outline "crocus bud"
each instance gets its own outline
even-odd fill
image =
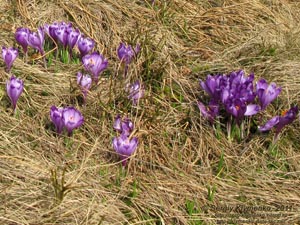
[[[88,71],[93,75],[93,80],[96,82],[94,83],[98,83],[99,76],[101,72],[107,68],[108,64],[108,60],[103,57],[100,53],[96,52],[94,52],[94,53],[86,55],[82,58],[82,61],[85,68]]]
[[[6,48],[8,47],[3,46],[2,49],[2,56],[4,61],[6,65],[6,71],[9,73],[11,69],[13,63],[17,57],[18,55],[18,50],[12,47]]]
[[[127,163],[128,158],[133,154],[136,149],[138,145],[138,141],[137,137],[135,137],[131,139],[129,139],[129,137],[123,134],[122,134],[118,137],[114,137],[112,142],[115,150],[119,155],[122,162],[123,167],[125,167]]]
[[[13,108],[14,113],[15,111],[18,99],[23,91],[24,85],[23,80],[16,78],[13,74],[8,82],[7,80],[6,87],[7,93],[11,101]]]
[[[64,110],[63,108],[57,108],[56,106],[52,106],[50,110],[50,116],[51,120],[55,126],[56,128],[56,132],[59,134],[61,134],[63,130],[64,126],[64,123],[62,115]]]
[[[63,116],[64,125],[66,128],[68,132],[68,136],[71,136],[73,130],[79,127],[83,124],[84,120],[83,116],[82,115],[78,110],[73,107],[68,107],[63,110],[62,118]]]
[[[25,55],[27,55],[28,45],[28,39],[30,31],[28,28],[24,28],[20,27],[19,29],[18,27],[15,33],[15,38],[18,44],[20,44],[22,47]]]

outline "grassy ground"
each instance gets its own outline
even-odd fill
[[[259,223],[258,218],[262,219],[261,224],[300,224],[300,180],[300,142],[299,119],[285,129],[275,149],[268,148],[274,135],[257,133],[241,142],[228,142],[225,132],[217,139],[212,127],[201,116],[195,102],[205,94],[199,87],[198,79],[212,73],[225,73],[240,69],[255,73],[256,79],[263,77],[284,88],[278,99],[268,109],[264,116],[268,118],[280,113],[291,105],[299,103],[300,81],[300,3],[290,0],[218,0],[188,1],[184,0],[156,1],[153,6],[147,0],[59,1],[48,1],[21,0],[17,1],[0,1],[1,30],[0,45],[15,46],[14,33],[17,27],[28,27],[34,30],[40,25],[57,21],[70,21],[88,36],[96,40],[96,47],[109,61],[109,67],[104,74],[99,85],[88,94],[87,106],[83,106],[80,101],[80,92],[76,86],[76,72],[82,69],[81,64],[65,64],[55,59],[46,71],[41,60],[30,59],[26,64],[21,56],[15,61],[12,72],[24,80],[25,90],[18,102],[18,114],[13,117],[9,99],[5,92],[5,83],[9,76],[4,70],[4,64],[1,60],[0,81],[0,224],[196,224],[228,224]],[[111,141],[115,133],[112,126],[115,117],[118,113],[132,117],[136,127],[135,133],[141,143],[126,169],[122,170],[119,160],[112,147]],[[146,87],[146,95],[137,107],[131,107],[123,88],[124,82],[116,50],[121,41],[133,44],[140,43],[142,49],[139,58],[130,65],[127,81],[142,79]],[[83,113],[85,120],[84,126],[77,130],[70,140],[55,135],[49,116],[49,110],[52,105],[74,105]],[[234,208],[232,216],[228,216],[230,207]]]

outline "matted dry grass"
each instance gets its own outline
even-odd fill
[[[19,0],[15,1],[0,1],[1,30],[0,45],[15,45],[13,33],[20,26],[36,29],[40,25],[57,21],[70,21],[88,36],[96,40],[96,48],[109,59],[108,78],[103,78],[98,86],[89,93],[86,107],[82,106],[78,100],[80,93],[76,88],[75,75],[82,67],[55,62],[45,71],[40,61],[24,63],[21,56],[14,64],[13,73],[25,80],[25,90],[18,103],[19,114],[16,118],[12,115],[9,100],[5,93],[5,83],[9,76],[1,68],[0,75],[1,86],[0,91],[0,224],[203,224],[214,224],[222,217],[216,213],[228,213],[222,207],[242,207],[238,214],[251,224],[255,214],[262,213],[268,214],[269,223],[273,224],[284,217],[286,224],[298,224],[300,220],[300,194],[299,185],[300,133],[298,119],[286,129],[278,143],[277,154],[273,154],[267,149],[273,134],[262,135],[258,133],[241,143],[227,141],[225,133],[220,140],[216,138],[213,129],[201,117],[195,103],[204,92],[198,87],[198,79],[212,73],[244,69],[248,72],[255,72],[256,78],[263,77],[283,87],[279,100],[269,108],[265,116],[269,118],[293,104],[299,103],[300,81],[299,71],[300,67],[300,5],[297,1],[279,0],[247,0],[189,1],[182,0],[156,1],[153,7],[148,1],[107,0],[99,1],[86,0],[52,1]],[[135,109],[128,106],[123,88],[124,82],[118,72],[120,67],[116,54],[116,50],[121,40],[132,44],[142,43],[142,54],[130,67],[128,80],[143,79],[147,89],[146,96]],[[111,144],[112,137],[116,134],[111,127],[116,113],[129,116],[134,120],[140,143],[126,170],[122,171]],[[84,126],[74,133],[71,139],[71,147],[64,138],[55,136],[49,117],[49,110],[52,105],[74,105],[82,112],[85,118]],[[269,211],[251,211],[248,207],[270,207]],[[192,202],[196,204],[189,214],[187,204]],[[282,217],[270,217],[270,213],[278,215],[278,207]],[[222,218],[225,225],[230,223],[226,216]],[[279,207],[288,206],[289,211]]]

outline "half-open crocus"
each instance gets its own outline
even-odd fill
[[[68,132],[68,136],[71,136],[73,130],[79,127],[83,124],[84,120],[83,116],[82,115],[78,110],[73,107],[68,107],[63,110],[62,118],[63,116],[64,125],[66,128]]]
[[[2,56],[4,61],[6,65],[6,71],[9,73],[11,69],[13,63],[17,57],[18,55],[18,50],[12,47],[6,48],[8,47],[3,46],[2,49]]]
[[[88,92],[91,87],[92,83],[92,79],[91,78],[89,75],[84,75],[80,72],[78,72],[77,75],[77,84],[79,85],[84,97],[84,102],[85,102],[87,95]]]
[[[7,80],[6,87],[7,93],[11,101],[13,108],[14,113],[15,111],[18,99],[23,91],[24,87],[24,82],[20,79],[16,78],[13,74],[8,82]]]
[[[136,149],[138,145],[138,141],[137,137],[134,137],[131,139],[127,136],[123,134],[122,134],[118,137],[114,137],[112,142],[115,150],[119,155],[122,162],[123,167],[125,167],[127,163],[128,158],[133,154]]]
[[[138,80],[136,81],[132,84],[127,87],[127,89],[129,92],[128,98],[132,100],[133,101],[133,105],[137,105],[138,102],[140,98],[142,98],[144,95],[145,89],[142,83]]]
[[[117,53],[118,57],[121,61],[125,63],[125,69],[124,73],[125,77],[127,75],[128,67],[134,57],[139,53],[140,49],[140,45],[138,43],[136,46],[134,50],[131,45],[126,46],[124,43],[120,43],[119,48],[118,46]]]
[[[281,91],[281,87],[277,88],[275,83],[273,83],[273,82],[268,85],[267,81],[264,79],[260,79],[257,83],[257,89],[256,87],[257,93],[257,94],[262,110],[264,110],[273,100],[277,98]]]
[[[79,29],[76,29],[71,28],[67,29],[68,34],[67,43],[69,49],[69,53],[72,58],[72,51],[78,40],[80,36],[80,32]]]
[[[28,44],[28,39],[30,31],[28,28],[26,28],[20,27],[19,29],[18,27],[15,33],[15,38],[18,44],[20,44],[22,46],[24,54],[26,55],[24,56],[27,56]]]
[[[78,50],[80,51],[81,57],[85,56],[87,54],[94,48],[95,42],[93,39],[87,37],[86,39],[83,35],[80,35],[80,36],[77,43]]]
[[[99,76],[101,72],[107,68],[108,64],[108,60],[103,57],[100,53],[96,52],[93,52],[95,53],[85,55],[82,59],[83,64],[86,70],[92,74],[93,76],[93,78],[92,78],[95,83],[98,83]]]
[[[267,131],[273,128],[274,127],[276,128],[274,140],[275,142],[278,138],[278,136],[283,127],[291,123],[295,120],[297,115],[299,111],[297,106],[295,106],[290,109],[282,113],[282,116],[276,116],[266,122],[266,124],[262,126],[259,126],[258,129],[263,132],[263,131]]]
[[[122,117],[118,114],[115,119],[113,126],[114,129],[120,133],[126,136],[129,136],[133,130],[134,128],[133,122],[128,118],[126,117],[123,119],[120,118]]]
[[[63,115],[64,108],[57,108],[56,106],[52,106],[50,109],[50,116],[51,120],[55,126],[56,130],[57,133],[60,134],[62,133],[64,127],[64,123],[62,115]]]

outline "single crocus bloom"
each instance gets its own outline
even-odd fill
[[[72,54],[72,50],[76,44],[80,36],[80,32],[79,29],[75,29],[71,28],[67,30],[68,34],[67,39],[67,43],[69,50],[71,56]]]
[[[122,120],[120,115],[118,114],[115,119],[113,126],[114,129],[120,133],[126,136],[129,136],[133,130],[134,128],[133,122],[128,118],[126,117]]]
[[[73,107],[68,107],[63,110],[62,118],[63,116],[64,125],[66,128],[68,132],[68,136],[71,136],[73,130],[79,127],[83,124],[84,120],[83,116],[82,115],[78,110]]]
[[[98,83],[99,76],[102,71],[106,69],[108,64],[108,60],[103,57],[100,53],[96,52],[93,52],[95,53],[85,55],[82,59],[83,64],[86,70],[90,72],[93,76],[93,81],[94,79],[95,83]]]
[[[127,89],[129,92],[128,98],[132,100],[134,105],[138,105],[137,104],[140,98],[142,98],[144,95],[145,89],[141,82],[138,80],[136,81],[132,84],[127,87]]]
[[[291,123],[295,120],[297,115],[299,111],[297,106],[295,106],[290,109],[282,113],[282,116],[276,116],[266,122],[266,124],[262,126],[259,126],[258,129],[263,132],[263,131],[267,131],[273,128],[274,127],[276,128],[274,141],[275,140],[276,141],[280,132],[283,128],[285,126]]]
[[[6,48],[8,47],[3,46],[2,49],[2,56],[4,61],[6,65],[6,71],[9,73],[11,69],[13,63],[16,59],[18,55],[18,50],[12,47]]]
[[[117,53],[118,57],[121,61],[125,63],[125,69],[124,73],[125,77],[127,75],[128,67],[134,57],[139,53],[140,49],[140,45],[137,44],[134,50],[131,45],[126,46],[124,43],[120,43],[119,48],[118,46]]]
[[[56,132],[59,134],[61,134],[63,130],[64,126],[64,123],[62,115],[63,115],[64,108],[57,108],[56,106],[52,106],[50,109],[50,116],[51,120],[55,126],[56,128]]]
[[[84,96],[84,102],[85,100],[85,99],[89,90],[90,89],[92,84],[92,80],[90,76],[88,75],[84,75],[80,72],[78,72],[77,75],[77,83],[80,87]]]
[[[123,134],[122,134],[118,137],[114,137],[112,143],[113,141],[113,146],[115,150],[119,155],[122,161],[123,168],[124,167],[125,167],[127,163],[128,158],[133,154],[136,149],[138,145],[138,141],[137,137],[135,137],[131,139],[129,139],[129,137]]]
[[[44,55],[44,29],[41,27],[39,27],[37,32],[30,32],[28,38],[28,42],[29,46],[30,46],[36,49],[40,52],[41,55]]]
[[[18,27],[15,33],[15,38],[18,44],[20,44],[22,46],[24,54],[27,55],[28,45],[28,39],[30,31],[28,28],[24,28],[20,27],[19,29]]]
[[[257,82],[257,94],[262,110],[264,110],[273,100],[277,98],[281,91],[281,87],[277,88],[275,83],[273,83],[273,82],[268,85],[267,81],[263,79],[262,79]]]
[[[12,103],[13,109],[14,113],[15,111],[18,99],[23,91],[24,87],[24,84],[22,80],[17,78],[16,78],[13,74],[8,82],[7,80],[6,87],[7,93]]]
[[[85,56],[87,54],[94,48],[95,42],[93,39],[86,37],[88,38],[84,38],[84,37],[85,36],[81,35],[78,40],[77,45],[79,52],[80,50],[81,57]]]

